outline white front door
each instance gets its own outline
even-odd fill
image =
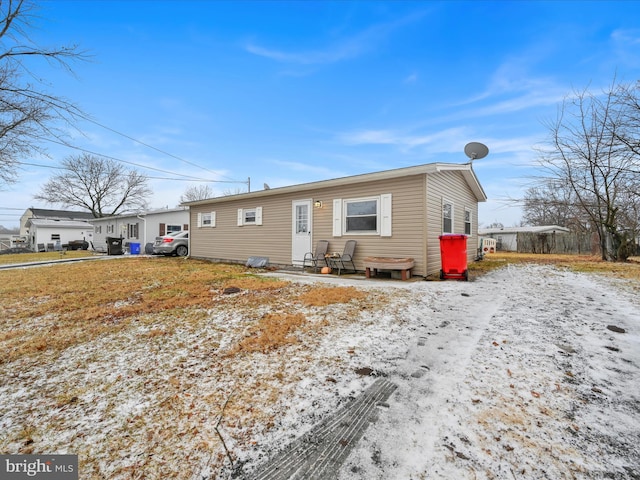
[[[311,230],[312,222],[312,200],[300,200],[298,201],[293,201],[292,208],[292,230],[293,234],[292,243],[292,265],[302,266],[305,254],[312,251],[312,234]]]

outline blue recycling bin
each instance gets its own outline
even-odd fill
[[[141,244],[139,243],[131,243],[129,244],[130,250],[130,254],[135,255],[139,255],[141,250]]]

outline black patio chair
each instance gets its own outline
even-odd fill
[[[351,270],[356,274],[356,270],[353,258],[357,242],[356,240],[348,240],[345,244],[344,249],[342,254],[333,254],[327,257],[328,262],[330,267],[338,270],[338,275],[340,275],[343,270],[347,270],[347,264],[351,264]]]
[[[315,252],[309,252],[305,254],[303,262],[303,269],[309,267],[313,267],[315,272],[317,273],[318,268],[323,266],[327,266],[327,263],[325,257],[327,253],[329,245],[329,242],[325,240],[318,240],[316,247]]]

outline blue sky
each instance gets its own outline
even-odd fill
[[[92,59],[74,64],[75,76],[43,64],[33,64],[33,71],[47,79],[49,90],[78,104],[94,122],[82,121],[79,132],[69,131],[73,146],[167,172],[137,168],[150,176],[246,182],[250,176],[252,192],[266,184],[276,187],[434,162],[466,163],[463,147],[472,140],[487,144],[491,154],[473,165],[490,201],[480,205],[480,226],[498,221],[510,227],[521,220],[521,208],[504,200],[521,197],[535,173],[535,146],[546,139],[545,122],[555,119],[558,103],[575,88],[597,91],[610,85],[615,76],[624,83],[640,80],[640,2],[626,1],[369,1],[119,1],[42,1],[31,37],[42,45],[78,44]],[[58,208],[33,201],[33,195],[56,170],[25,166],[16,185],[0,190],[0,226],[17,226],[20,214],[29,207]],[[151,207],[175,207],[191,181],[151,179]],[[47,143],[50,157],[24,160],[51,166],[81,151]],[[216,195],[248,188],[246,183],[210,183]]]

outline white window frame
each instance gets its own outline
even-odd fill
[[[127,238],[139,239],[139,223],[137,222],[135,223],[128,223],[127,226]]]
[[[380,194],[382,195],[343,199],[333,199],[333,237],[348,236],[353,236],[372,235],[386,237],[392,236],[392,194]],[[365,201],[376,201],[376,230],[361,230],[347,231],[347,207],[349,203],[362,202]]]
[[[471,209],[469,208],[465,208],[464,213],[465,216],[464,221],[464,233],[467,235],[471,236],[473,231],[473,214]],[[467,221],[467,217],[468,215],[468,219]]]
[[[237,209],[237,226],[259,225],[258,226],[262,225],[262,207],[252,207],[254,208]],[[247,221],[248,214],[253,213],[254,221]]]
[[[215,211],[211,212],[199,212],[197,215],[197,224],[198,228],[212,228],[216,226],[216,212]]]
[[[443,199],[442,204],[441,218],[442,226],[442,234],[454,234],[454,203],[446,199]],[[445,205],[450,205],[450,231],[447,231],[445,227]]]

